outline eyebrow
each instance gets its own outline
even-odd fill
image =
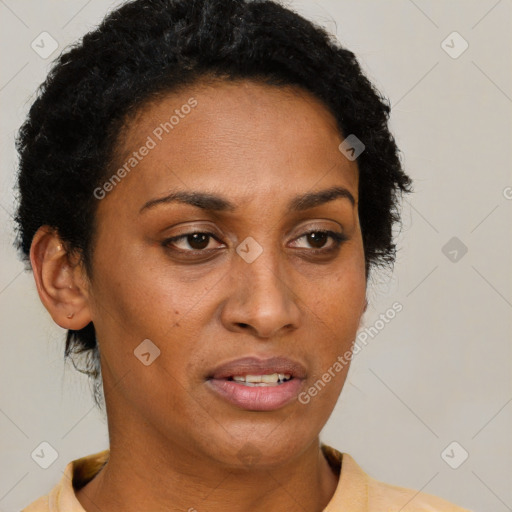
[[[176,202],[187,204],[200,208],[206,211],[235,211],[237,206],[224,197],[199,191],[176,191],[164,197],[153,199],[145,203],[139,211],[141,213],[158,205]],[[346,188],[339,186],[334,187],[297,196],[288,203],[287,209],[287,213],[289,213],[306,210],[332,201],[341,198],[348,199],[353,207],[356,204],[355,199],[351,192]]]

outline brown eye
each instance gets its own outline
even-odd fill
[[[215,247],[208,247],[212,239],[216,240],[215,236],[211,233],[201,232],[194,232],[185,234],[170,238],[164,241],[162,245],[165,247],[170,248],[175,247],[177,251],[186,252],[200,252],[206,249],[212,249]]]
[[[194,249],[199,250],[204,249],[209,245],[210,238],[207,234],[203,233],[195,233],[193,234],[187,235],[186,239],[189,245]]]
[[[329,238],[329,237],[326,232],[311,232],[306,235],[309,243],[311,244],[313,248],[322,248],[325,244]]]
[[[305,239],[310,248],[314,250],[325,251],[336,250],[347,238],[344,234],[332,231],[326,230],[314,230],[304,234],[300,237],[295,240]],[[330,247],[324,248],[329,239],[333,240]]]

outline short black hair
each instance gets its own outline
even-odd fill
[[[92,276],[91,257],[94,243],[96,198],[92,192],[110,176],[119,133],[125,122],[143,103],[164,93],[183,89],[208,77],[226,80],[249,79],[277,86],[299,86],[321,100],[335,118],[342,136],[355,135],[366,147],[357,159],[359,173],[359,214],[365,257],[366,277],[373,267],[393,267],[397,248],[393,241],[393,226],[400,221],[399,201],[403,192],[412,192],[412,180],[403,172],[398,148],[388,128],[390,104],[365,76],[352,52],[344,48],[324,29],[273,0],[132,0],[108,14],[101,24],[60,55],[42,85],[17,138],[17,148],[20,156],[18,177],[19,205],[16,213],[17,235],[16,246],[30,269],[30,245],[39,226],[48,225],[58,232],[67,249],[80,255],[88,274]],[[99,351],[92,322],[81,330],[67,332],[65,355],[81,354],[86,356],[86,363],[80,370],[99,381]]]

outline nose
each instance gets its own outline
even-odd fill
[[[236,332],[249,332],[253,335],[260,338],[272,338],[293,330],[297,329],[300,323],[301,315],[298,292],[291,281],[289,268],[287,272],[286,263],[276,253],[265,249],[255,261],[248,263],[236,255],[234,259],[230,282],[230,293],[223,306],[221,317],[222,322],[228,330]]]

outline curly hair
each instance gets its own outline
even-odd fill
[[[92,191],[112,174],[112,165],[121,132],[128,118],[140,110],[144,103],[164,94],[213,77],[224,80],[249,79],[276,86],[298,86],[318,97],[334,116],[342,136],[354,134],[365,144],[365,150],[357,159],[359,174],[359,212],[367,279],[373,267],[393,267],[397,248],[393,241],[393,225],[400,221],[399,200],[403,192],[412,192],[412,182],[402,169],[397,146],[388,128],[390,105],[363,74],[355,56],[322,28],[273,0],[131,0],[110,13],[99,26],[61,54],[41,86],[27,117],[19,132],[16,145],[20,157],[18,179],[19,202],[16,214],[17,232],[16,246],[30,271],[30,248],[34,234],[40,226],[47,225],[55,229],[68,250],[78,252],[89,277],[93,275],[91,257],[94,243],[96,199]],[[79,370],[99,381],[99,353],[93,322],[80,330],[67,330],[65,356],[85,355],[85,365]]]

